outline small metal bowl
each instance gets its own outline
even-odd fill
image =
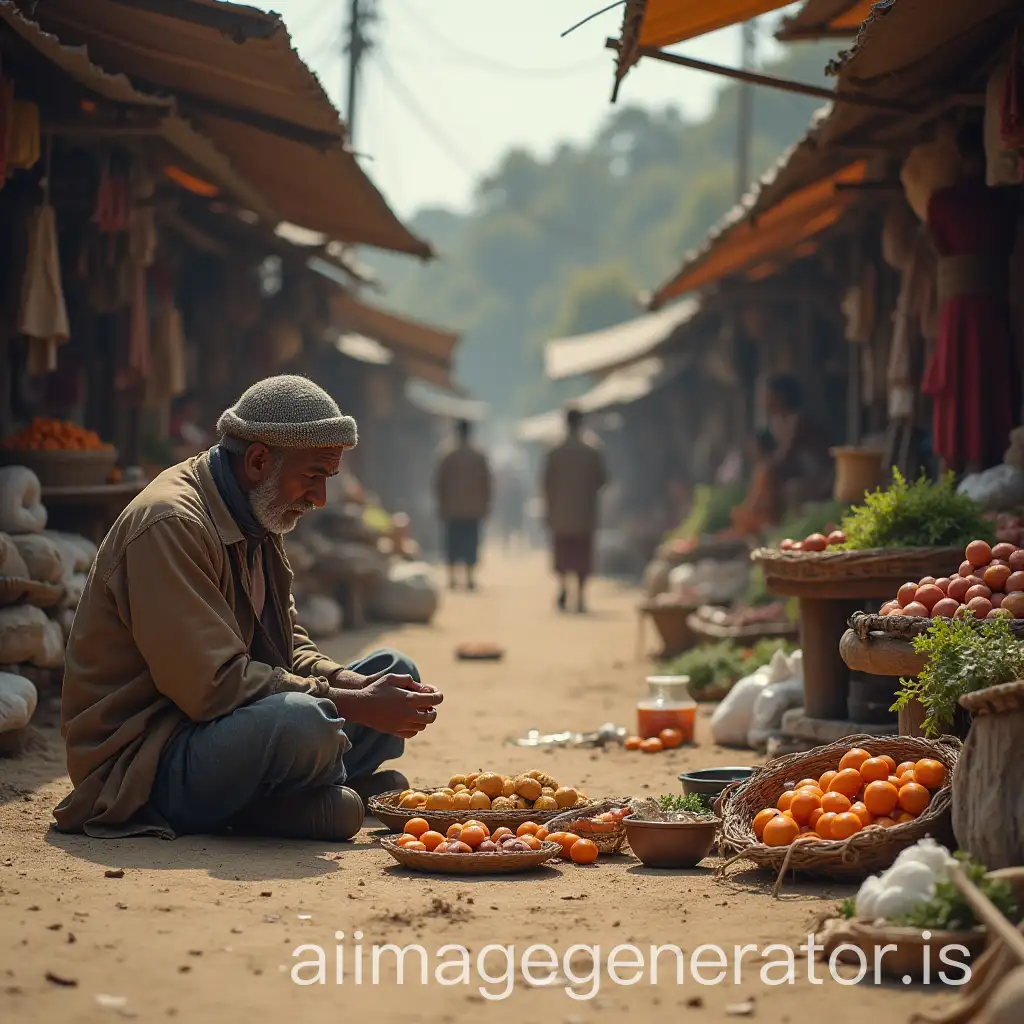
[[[732,766],[704,769],[680,774],[678,778],[681,782],[684,795],[696,794],[711,802],[720,797],[725,788],[735,782],[747,781],[756,770],[751,767]]]

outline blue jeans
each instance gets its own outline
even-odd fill
[[[180,835],[218,832],[250,804],[267,797],[360,779],[374,773],[383,762],[402,756],[405,740],[356,724],[342,721],[332,701],[292,691],[263,698],[212,722],[190,724],[175,736],[162,753],[150,798],[151,807]],[[420,678],[416,664],[395,651],[379,650],[348,667],[359,674],[372,675],[385,671]]]

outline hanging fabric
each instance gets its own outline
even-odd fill
[[[1014,32],[1008,69],[1003,92],[1001,115],[1001,135],[1003,144],[1009,148],[1018,150],[1024,148],[1024,32],[1019,28]]]
[[[1008,145],[1003,135],[1003,110],[1006,90],[1009,83],[1012,62],[1008,56],[994,68],[988,79],[984,112],[984,140],[986,159],[986,184],[990,187],[1019,185],[1024,179],[1024,163],[1016,146]]]

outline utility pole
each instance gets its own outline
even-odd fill
[[[741,200],[746,193],[751,183],[751,142],[753,131],[753,114],[754,88],[752,84],[744,82],[739,84],[737,128],[736,199]],[[756,37],[756,22],[748,21],[741,26],[742,40],[741,67],[745,70],[752,70],[755,59]]]
[[[354,140],[356,123],[359,77],[363,59],[372,48],[372,42],[367,33],[367,29],[376,19],[373,0],[349,0],[349,18],[347,38],[344,50],[348,57],[347,70],[347,123],[350,143]]]

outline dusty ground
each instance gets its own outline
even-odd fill
[[[376,1011],[387,1021],[497,1021],[609,1019],[620,1011],[703,1021],[726,1020],[727,1007],[752,1002],[747,1014],[766,1023],[828,1018],[829,1024],[900,1021],[946,996],[893,986],[810,986],[803,956],[797,960],[797,984],[771,988],[761,985],[756,953],[747,953],[739,984],[733,982],[734,945],[802,944],[815,914],[850,892],[842,887],[787,886],[782,900],[772,901],[765,876],[749,873],[722,884],[707,867],[684,873],[646,871],[631,857],[604,858],[596,867],[561,866],[503,880],[453,879],[404,873],[365,831],[354,846],[204,838],[103,842],[49,832],[50,810],[69,789],[53,728],[46,749],[16,761],[0,761],[0,1020],[13,1022],[102,1021],[118,1015],[146,1020],[327,1022]],[[713,747],[702,711],[696,747],[657,755],[569,750],[540,755],[502,746],[506,736],[526,729],[593,728],[608,720],[631,723],[646,665],[636,660],[635,594],[613,583],[596,584],[589,618],[555,614],[543,561],[532,554],[510,559],[491,557],[480,594],[448,596],[435,626],[348,638],[331,653],[351,657],[360,649],[390,644],[405,649],[447,696],[435,727],[410,745],[403,766],[421,785],[482,766],[508,772],[539,766],[595,795],[673,791],[681,768],[745,762],[744,755]],[[553,988],[530,988],[518,972],[512,995],[491,1007],[485,1002],[474,965],[468,985],[421,984],[415,958],[403,986],[386,967],[377,986],[354,984],[354,941],[356,932],[368,943],[423,944],[432,973],[444,944],[464,944],[474,957],[487,943],[515,944],[517,960],[532,943],[547,943],[559,957],[574,944],[601,945],[603,957],[617,944],[677,944],[687,955],[704,942],[723,946],[731,960],[727,983],[701,988],[688,973],[679,987],[670,962],[662,960],[660,984],[617,987],[604,972],[596,999],[580,1003],[566,996],[564,976]],[[320,944],[329,955],[327,984],[300,988],[291,979],[292,951],[302,944]],[[458,641],[495,639],[509,650],[504,664],[458,665],[451,654]],[[335,931],[346,954],[344,984],[335,985]],[[590,974],[589,954],[577,954],[568,967],[580,979]],[[506,969],[495,955],[484,969],[500,980]],[[123,878],[105,878],[106,869],[124,869]]]

